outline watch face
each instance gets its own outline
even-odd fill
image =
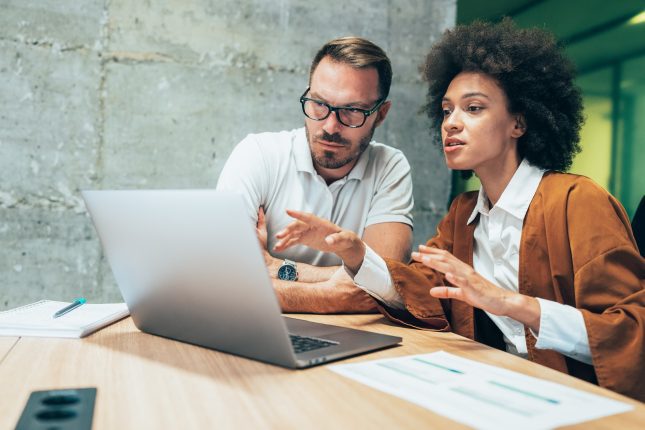
[[[284,264],[279,268],[278,273],[278,278],[282,280],[294,281],[296,279],[297,275],[296,269],[292,266],[287,264]]]

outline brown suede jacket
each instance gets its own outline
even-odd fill
[[[588,178],[575,175],[549,172],[544,175],[525,217],[520,246],[518,281],[520,293],[574,306],[582,311],[593,361],[593,367],[551,350],[536,349],[534,337],[525,329],[529,360],[598,384],[604,387],[645,402],[645,262],[637,250],[627,215],[621,205],[607,192]],[[392,320],[418,328],[442,331],[451,331],[472,339],[479,340],[474,308],[466,303],[454,300],[440,300],[429,296],[429,288],[438,285],[448,285],[441,274],[418,263],[406,264],[386,259],[395,287],[404,300],[406,311],[382,308],[382,312]],[[427,245],[447,250],[466,263],[472,265],[475,222],[466,224],[477,202],[477,192],[460,194],[453,202],[448,213],[438,226],[436,236],[428,241]]]

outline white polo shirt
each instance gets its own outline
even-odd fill
[[[372,141],[348,175],[328,185],[315,171],[304,128],[284,132],[253,134],[249,135],[236,146],[226,163],[218,180],[217,189],[239,192],[244,198],[249,219],[256,225],[258,209],[261,205],[265,209],[268,235],[268,246],[271,251],[276,242],[275,234],[294,220],[285,213],[289,209],[311,212],[361,236],[368,225],[387,222],[400,222],[412,226],[413,197],[409,163],[400,150]],[[273,256],[319,266],[341,265],[340,259],[333,254],[325,253],[303,246],[295,246]]]

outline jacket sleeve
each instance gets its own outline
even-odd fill
[[[386,258],[385,260],[395,288],[402,298],[405,309],[399,310],[381,306],[380,311],[393,321],[416,328],[440,331],[450,331],[450,300],[440,300],[431,296],[429,292],[430,288],[440,285],[444,285],[445,281],[443,275],[419,263],[415,262],[408,264]],[[453,245],[453,235],[455,223],[455,216],[461,200],[458,196],[453,202],[448,213],[440,222],[435,236],[428,241],[425,245],[447,250],[452,253]]]
[[[628,219],[621,205],[610,195],[593,183],[583,181],[570,191],[567,212],[568,231],[574,268],[574,285],[576,304],[583,314],[595,371],[600,386],[631,396],[645,402],[645,301],[644,281],[645,277],[645,262],[637,250]]]

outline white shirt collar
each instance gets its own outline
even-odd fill
[[[298,171],[302,171],[310,173],[313,175],[319,174],[315,171],[308,142],[306,136],[305,127],[299,129],[293,142],[293,151]],[[366,150],[362,153],[359,159],[347,176],[347,180],[355,179],[362,180],[365,174],[370,155],[372,145],[370,144]]]
[[[545,171],[534,166],[524,159],[521,163],[503,192],[495,206],[522,221],[536,192],[543,175]],[[476,205],[468,219],[467,224],[471,224],[479,213],[487,215],[489,213],[488,198],[483,188],[484,187],[480,187],[478,198]]]
[[[298,129],[294,139],[293,140],[293,153],[298,171],[303,171],[316,175],[317,173],[314,168],[310,150],[306,136],[305,127]]]

